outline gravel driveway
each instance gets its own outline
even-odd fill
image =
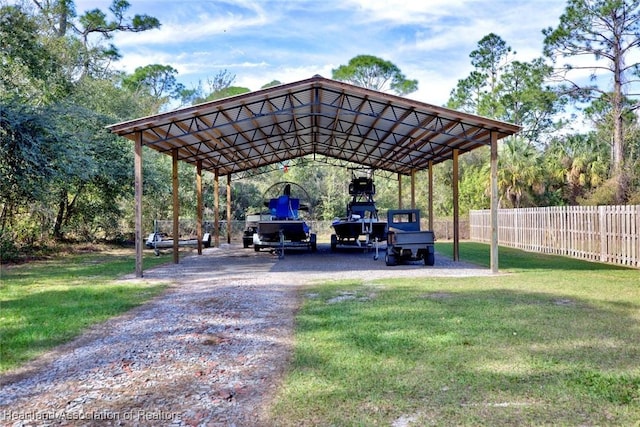
[[[0,424],[14,426],[72,425],[157,426],[254,426],[264,425],[264,409],[283,376],[292,347],[293,320],[302,286],[314,281],[350,278],[376,279],[386,277],[409,277],[491,275],[490,271],[437,255],[435,266],[426,267],[420,263],[387,267],[382,253],[379,260],[373,261],[373,254],[355,250],[332,253],[321,244],[317,253],[298,252],[286,254],[282,261],[267,252],[258,252],[233,245],[224,245],[220,248],[205,249],[202,256],[193,255],[183,258],[179,264],[171,264],[144,271],[144,279],[125,277],[122,281],[171,282],[170,288],[160,296],[144,305],[95,327],[71,343],[59,347],[20,369],[0,377]]]

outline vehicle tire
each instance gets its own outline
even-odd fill
[[[260,250],[260,246],[258,245],[254,245],[254,250],[255,252],[259,252]]]
[[[335,251],[337,247],[337,236],[334,234],[332,234],[331,237],[331,251]]]
[[[393,266],[397,265],[397,261],[395,255],[391,254],[386,254],[385,257],[385,262],[387,266]]]
[[[431,253],[427,253],[424,257],[424,264],[427,266],[433,266],[435,261],[435,257],[434,253],[430,252]]]

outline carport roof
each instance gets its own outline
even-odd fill
[[[518,133],[519,126],[420,102],[324,78],[319,75],[312,78],[196,105],[181,109],[108,126],[109,131],[135,141],[142,132],[142,144],[169,155],[176,149],[178,159],[193,164],[201,162],[203,170],[217,171],[220,176],[246,171],[308,155],[319,155],[359,164],[374,169],[409,175],[412,170],[426,169],[431,161],[435,164],[452,158],[454,149],[463,153],[491,143],[491,133],[495,132],[498,139]]]

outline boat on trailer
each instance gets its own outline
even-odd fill
[[[267,249],[278,254],[283,259],[285,249],[296,248],[310,249],[315,252],[317,248],[316,234],[311,232],[310,227],[300,214],[301,211],[309,211],[310,206],[300,202],[300,197],[293,197],[291,193],[292,185],[298,188],[303,189],[296,184],[288,182],[274,184],[265,194],[268,194],[271,189],[277,186],[282,186],[283,190],[279,196],[270,198],[264,205],[270,210],[266,218],[263,214],[257,224],[253,237],[253,245],[256,252],[262,249]]]
[[[145,243],[146,247],[151,249],[158,248],[168,248],[173,247],[173,238],[169,237],[164,233],[155,232],[149,234]],[[193,238],[178,239],[178,246],[197,246],[198,242],[197,238],[193,237]],[[203,246],[207,248],[211,246],[211,237],[210,233],[205,233],[201,241]]]
[[[374,200],[375,190],[375,185],[372,178],[366,177],[354,177],[350,183],[349,188],[350,201],[347,205],[346,213],[346,217],[335,219],[332,224],[335,233],[331,235],[331,249],[335,251],[338,246],[351,246],[367,248],[377,243],[386,239],[387,229],[387,223],[379,219],[376,204]]]
[[[162,220],[154,219],[154,231],[148,234],[145,244],[146,247],[155,251],[156,255],[160,255],[160,249],[173,248],[174,238],[172,234],[173,220]],[[190,219],[180,219],[179,223],[178,240],[178,246],[198,247],[198,240],[196,226],[196,220]],[[202,224],[203,233],[200,242],[205,249],[210,247],[212,243],[212,233],[213,226],[211,221],[204,221]]]

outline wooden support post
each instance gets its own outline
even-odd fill
[[[134,181],[135,203],[135,250],[136,254],[135,265],[135,275],[139,278],[143,277],[143,251],[142,216],[143,177],[142,164],[142,132],[137,132],[134,148]]]
[[[499,269],[498,260],[498,187],[498,147],[497,132],[491,132],[490,172],[491,200],[490,204],[491,230],[490,266],[492,273],[498,273]]]
[[[397,175],[398,179],[398,209],[402,209],[402,176],[399,172]]]
[[[453,256],[453,261],[459,261],[459,160],[458,162],[459,153],[459,149],[453,149],[453,177],[452,181],[453,189]]]
[[[220,247],[220,205],[219,207],[220,202],[219,198],[220,194],[219,189],[219,173],[218,169],[215,169],[214,176],[214,225],[215,229],[214,233],[215,241],[215,247]]]
[[[434,231],[433,204],[433,161],[430,160],[428,163],[428,219],[429,217],[428,224],[428,229]]]
[[[178,149],[172,149],[172,181],[173,203],[173,262],[178,265],[179,262],[179,193],[178,166]]]
[[[416,170],[412,168],[411,173],[411,209],[416,209],[416,184],[415,186]]]
[[[196,181],[197,203],[197,221],[196,225],[197,245],[197,251],[198,255],[202,255],[203,247],[202,243],[203,233],[202,227],[203,217],[203,208],[202,175],[202,160],[198,160],[196,164]]]
[[[227,215],[226,214],[227,220],[227,243],[230,244],[231,242],[231,229],[232,225],[231,220],[231,176],[229,173],[227,176],[226,194],[227,193],[226,201]]]

